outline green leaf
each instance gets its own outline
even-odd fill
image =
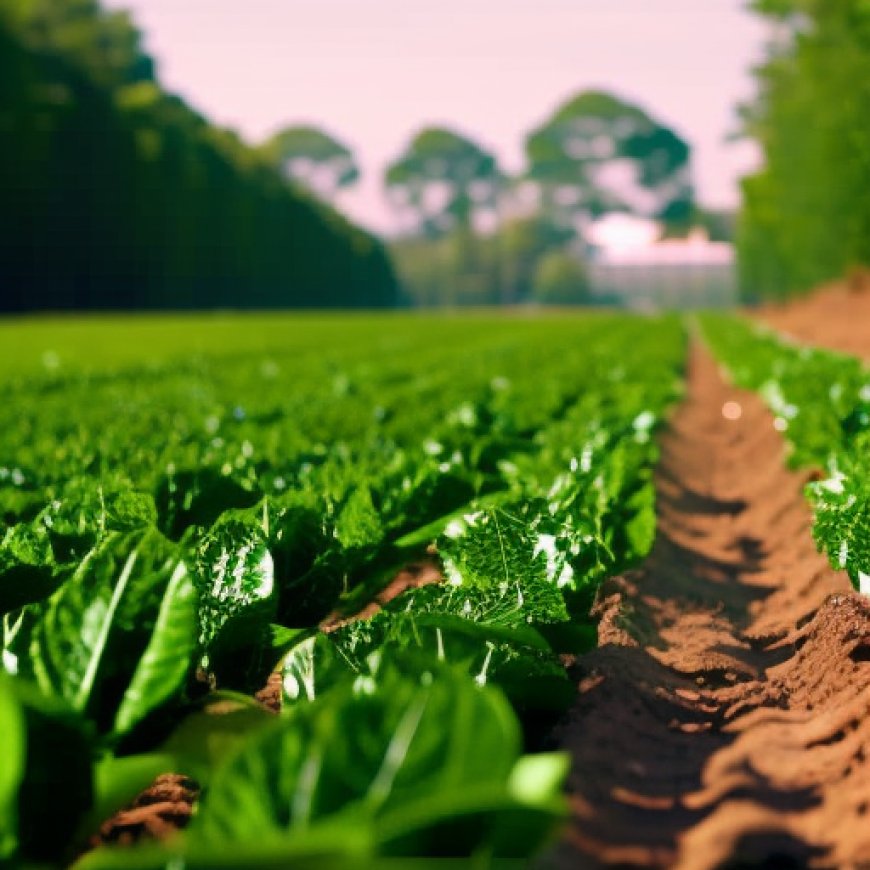
[[[140,553],[133,538],[112,533],[81,562],[75,574],[46,603],[25,608],[14,624],[14,632],[7,648],[20,664],[23,673],[33,677],[44,693],[64,698],[75,709],[83,712],[90,702],[119,605],[126,591]]]
[[[372,857],[371,830],[357,820],[336,817],[294,834],[291,839],[233,844],[232,849],[220,844],[188,843],[162,846],[153,844],[116,848],[104,847],[86,854],[73,865],[73,870],[117,870],[120,866],[128,870],[166,870],[182,860],[185,870],[286,870],[291,867],[295,870],[422,870],[438,870],[441,863],[427,859],[415,860],[404,858],[390,860],[382,856]]]
[[[570,758],[564,753],[542,753],[520,757],[516,763],[511,773],[508,787],[514,797],[521,802],[532,806],[551,800],[559,791],[568,774],[570,767]]]
[[[548,548],[541,546],[542,540],[533,529],[534,509],[529,504],[488,508],[467,515],[448,526],[438,545],[448,583],[458,587],[497,590],[506,605],[527,622],[565,622],[569,616],[559,585],[562,579],[562,568],[550,561]]]
[[[377,684],[356,692],[350,687],[334,690],[315,703],[294,708],[292,715],[259,734],[217,774],[190,833],[190,845],[236,844],[256,839],[267,845],[304,832],[337,815],[352,825],[371,826],[375,846],[386,853],[414,855],[433,854],[467,855],[484,844],[499,813],[517,805],[508,785],[520,749],[519,730],[509,708],[497,693],[479,687],[446,668],[425,671],[416,677],[386,665]],[[523,845],[529,851],[539,844],[540,837]],[[545,831],[556,817],[551,805]]]
[[[24,865],[59,865],[81,820],[92,805],[93,793],[92,757],[94,753],[92,732],[85,721],[62,700],[45,696],[33,686],[21,680],[11,680],[11,686],[18,700],[25,725],[26,759],[18,795],[19,841],[18,857]],[[64,796],[63,811],[58,811],[58,796]]]
[[[197,614],[195,590],[184,563],[179,563],[172,575],[166,588],[154,628],[144,653],[138,663],[115,716],[114,731],[119,734],[125,733],[140,721],[151,711],[162,705],[182,685],[190,667],[197,640]]]
[[[46,695],[62,698],[75,710],[91,716],[103,728],[109,729],[114,721],[129,728],[179,689],[190,662],[189,647],[190,590],[184,581],[176,547],[154,530],[147,532],[109,532],[83,560],[73,575],[46,602],[29,605],[14,615],[5,617],[4,661],[8,669],[34,681]]]
[[[18,791],[25,770],[26,747],[24,720],[17,697],[13,692],[10,678],[0,671],[0,732],[3,742],[3,762],[0,766],[0,861],[7,859],[13,854],[17,846],[18,818]]]
[[[0,617],[30,603],[41,600],[50,595],[61,581],[52,549],[50,537],[44,526],[38,523],[27,523],[13,526],[7,529],[0,543]]]
[[[161,753],[171,756],[174,760],[174,769],[191,776],[206,786],[219,766],[238,751],[261,729],[273,725],[276,717],[247,696],[246,703],[215,699],[214,704],[219,705],[217,711],[209,706],[188,715],[180,722],[160,748]]]
[[[625,535],[629,548],[629,555],[639,558],[646,556],[652,548],[655,539],[657,522],[655,508],[655,488],[650,484],[640,487],[635,493],[626,500],[624,508],[629,517],[625,523]]]
[[[855,588],[863,592],[870,592],[870,491],[867,486],[867,470],[852,466],[845,471],[837,470],[829,478],[809,484],[806,490],[815,512],[813,535],[819,548],[827,552],[832,567],[839,570],[847,570]]]
[[[380,518],[372,503],[371,494],[367,487],[362,486],[354,490],[342,508],[336,520],[334,532],[336,538],[345,549],[357,549],[376,546],[383,538],[383,530]]]
[[[325,635],[318,634],[306,638],[294,646],[283,658],[281,666],[283,693],[284,700],[292,704],[298,701],[310,702],[322,696],[328,690],[367,672],[369,668],[364,668],[343,655],[342,650]]]
[[[198,637],[202,665],[210,668],[214,656],[224,654],[251,642],[265,632],[274,615],[277,603],[273,558],[267,546],[267,531],[247,513],[232,511],[225,513],[200,543],[196,556],[194,579],[199,598]]]
[[[327,642],[336,646],[338,656],[322,641],[310,648],[314,657],[305,673],[315,685],[333,685],[348,673],[358,680],[377,682],[377,666],[382,655],[394,649],[416,655],[421,667],[436,667],[446,662],[466,674],[479,686],[497,685],[518,709],[565,710],[576,693],[562,665],[541,633],[526,624],[514,628],[480,622],[437,609],[428,612],[416,592],[414,604],[399,612],[383,611],[368,621],[351,624],[331,634]],[[481,595],[478,590],[470,590],[465,598],[467,603]]]

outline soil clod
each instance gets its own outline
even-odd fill
[[[194,805],[199,796],[200,788],[198,783],[183,775],[168,773],[160,776],[127,807],[117,813],[101,825],[99,831],[90,842],[92,849],[102,845],[130,845],[143,840],[166,840],[189,823]]]

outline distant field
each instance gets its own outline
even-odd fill
[[[351,348],[376,355],[420,346],[420,342],[467,348],[467,344],[509,329],[530,338],[563,333],[578,322],[605,316],[592,313],[536,312],[517,316],[510,313],[495,315],[486,312],[342,314],[269,312],[258,313],[74,316],[0,318],[0,376],[54,371],[66,367],[101,370],[132,365],[144,365],[199,355],[222,357],[250,353],[298,354],[316,350],[325,356],[338,355]]]

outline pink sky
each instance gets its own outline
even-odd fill
[[[755,153],[751,145],[726,145],[723,140],[734,125],[733,105],[753,92],[748,70],[760,53],[764,29],[744,8],[744,0],[105,0],[107,6],[130,8],[146,35],[146,47],[158,60],[161,80],[217,123],[235,128],[255,142],[286,122],[318,123],[354,146],[365,175],[361,184],[342,199],[342,207],[358,220],[376,229],[390,229],[392,218],[380,192],[380,173],[422,123],[452,124],[495,150],[510,171],[522,169],[522,137],[563,99],[583,88],[604,87],[639,103],[687,137],[694,146],[695,177],[702,201],[713,206],[733,206],[738,200],[737,178],[754,165]]]

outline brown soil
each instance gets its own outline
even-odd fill
[[[397,573],[384,588],[379,591],[369,603],[350,615],[340,610],[334,610],[319,625],[320,630],[326,633],[333,631],[351,622],[372,617],[379,609],[407,590],[442,581],[444,579],[439,566],[432,560],[424,560],[408,565]],[[276,713],[281,711],[283,693],[281,672],[277,671],[270,674],[264,687],[255,693],[254,698],[267,709]]]
[[[786,333],[803,342],[819,345],[859,356],[870,361],[870,271],[855,271],[847,280],[822,288],[810,297],[793,301],[784,305],[763,307],[757,311],[757,316],[776,329]]]
[[[283,686],[281,673],[276,671],[270,674],[264,687],[255,693],[254,698],[268,710],[275,713],[281,712],[282,708]]]
[[[160,776],[127,807],[102,824],[97,834],[91,839],[90,848],[96,848],[102,845],[129,845],[144,840],[166,839],[187,825],[190,820],[193,806],[199,795],[200,787],[193,779],[177,774],[165,774]]]
[[[442,581],[444,579],[440,568],[434,561],[425,560],[408,565],[397,573],[389,583],[364,607],[351,615],[336,610],[321,622],[320,629],[325,632],[332,631],[351,622],[372,617],[384,605],[388,603],[407,590]]]
[[[557,867],[621,866],[698,868],[870,866],[870,605],[816,552],[810,533],[811,516],[801,490],[806,477],[785,470],[782,440],[758,397],[724,385],[711,358],[696,347],[690,359],[689,392],[662,440],[662,458],[657,473],[659,521],[656,547],[641,569],[606,583],[598,599],[600,648],[577,661],[579,699],[556,736],[574,758],[569,784],[572,819],[562,841],[543,865]]]

